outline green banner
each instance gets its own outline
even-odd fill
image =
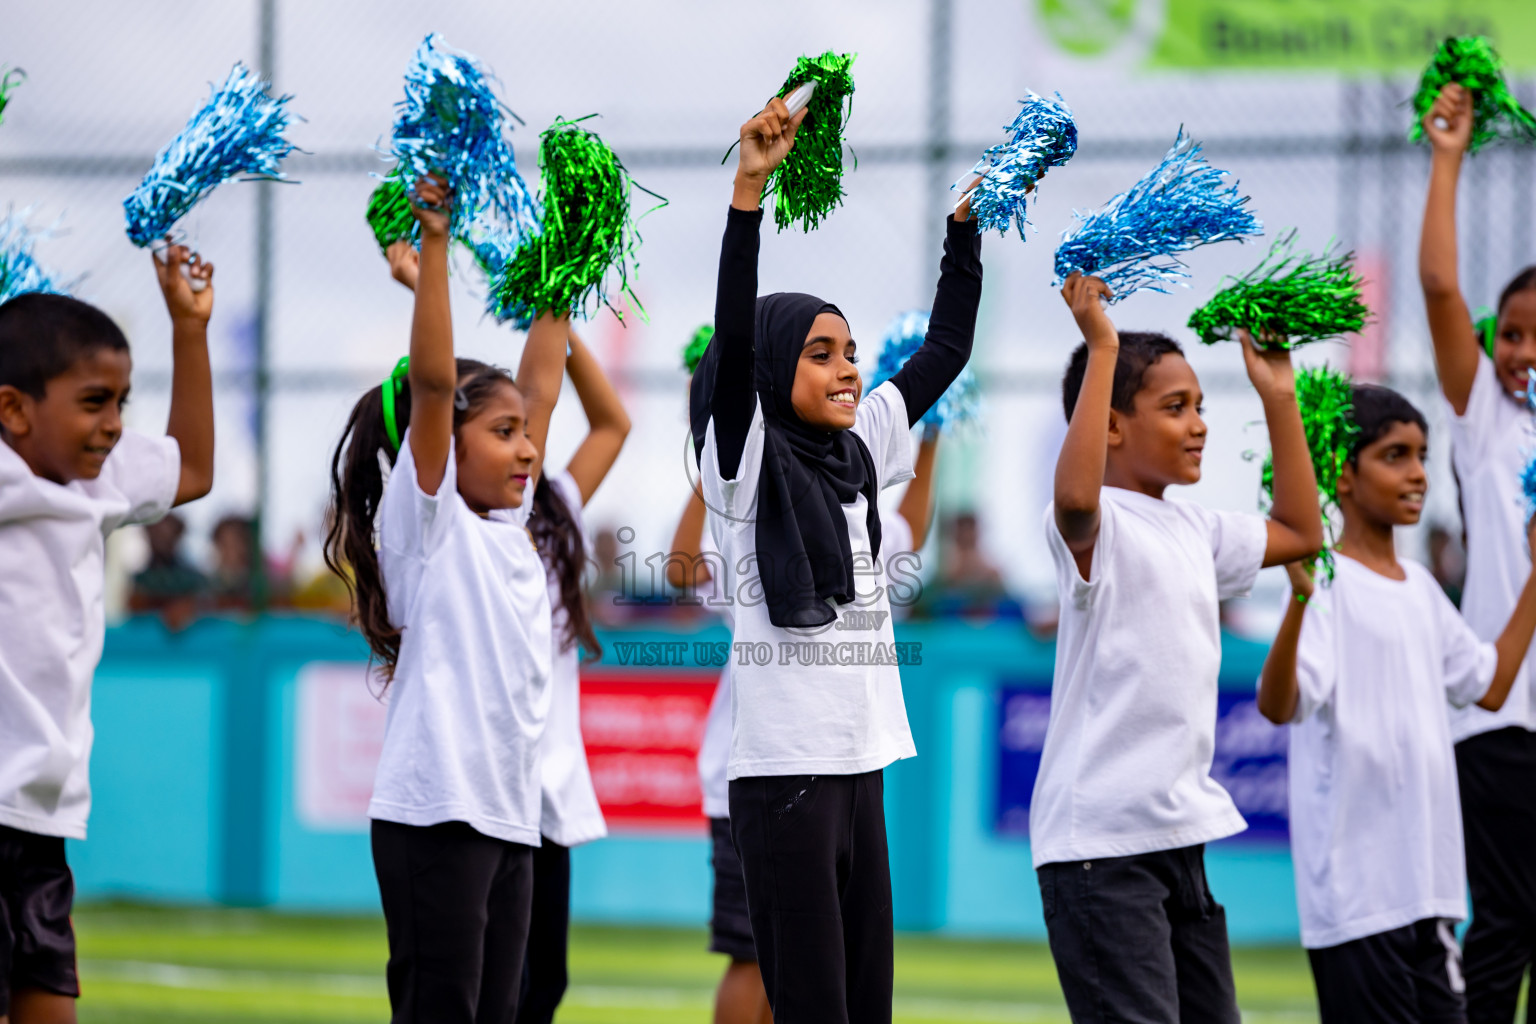
[[[1449,35],[1488,35],[1513,72],[1536,69],[1536,0],[1166,0],[1165,20],[1149,63],[1168,68],[1244,69],[1329,69],[1349,72],[1416,71],[1422,68],[1440,41]],[[1098,0],[1096,6],[1117,7],[1117,3]]]

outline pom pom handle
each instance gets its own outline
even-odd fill
[[[180,273],[188,283],[192,292],[199,293],[205,290],[209,282],[203,278],[194,277],[191,272],[191,266],[189,262],[183,262],[180,266]],[[156,259],[163,261],[170,245],[162,238],[151,244],[150,250]],[[193,253],[194,258],[200,254]]]
[[[809,104],[816,88],[816,82],[812,80],[803,83],[792,92],[784,101],[790,116],[792,117]]]

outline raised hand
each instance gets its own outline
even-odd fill
[[[385,253],[389,264],[392,277],[414,293],[419,275],[419,254],[410,241],[401,239],[390,244]]]
[[[1471,91],[1453,81],[1444,87],[1422,121],[1423,129],[1434,150],[1459,155],[1465,152],[1471,140],[1473,124],[1473,99]]]
[[[807,115],[809,107],[792,116],[781,98],[775,97],[769,101],[764,110],[741,127],[734,205],[742,209],[756,209],[764,185],[771,174],[782,162],[793,147],[796,131]],[[751,205],[743,205],[749,194]]]
[[[427,175],[416,182],[411,209],[421,227],[423,236],[445,237],[448,231],[451,202],[451,191],[445,181],[436,175]]]
[[[151,250],[159,285],[172,321],[194,321],[205,325],[210,318],[213,304],[212,280],[214,267],[184,245],[176,244],[167,235],[164,248]],[[193,280],[201,283],[201,288],[194,291]]]
[[[1247,328],[1241,328],[1239,334],[1247,373],[1256,390],[1264,398],[1295,394],[1294,372],[1290,352],[1283,344],[1283,338],[1266,338],[1266,348],[1260,349]]]
[[[1118,347],[1118,333],[1107,313],[1104,303],[1113,293],[1102,279],[1095,277],[1083,277],[1080,272],[1073,272],[1066,280],[1061,290],[1061,295],[1068,304],[1090,350],[1105,347]]]

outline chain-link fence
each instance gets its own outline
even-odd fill
[[[638,291],[647,313],[623,326],[606,313],[581,326],[620,385],[636,426],[622,458],[587,512],[591,523],[633,526],[636,548],[663,548],[686,495],[684,379],[677,352],[713,308],[714,263],[732,169],[720,163],[741,122],[805,49],[858,51],[847,202],[818,233],[764,234],[762,288],[813,290],[839,302],[868,351],[891,316],[930,303],[948,186],[1000,132],[1026,88],[1061,91],[1076,112],[1083,142],[1075,160],[1043,183],[1030,237],[985,240],[987,281],[975,358],[988,404],[983,427],[946,443],[940,457],[940,517],[964,507],[980,513],[990,554],[1018,589],[1048,594],[1052,578],[1039,521],[1063,424],[1056,389],[1076,330],[1051,285],[1052,245],[1074,209],[1099,205],[1159,160],[1182,123],[1248,191],[1272,238],[1292,226],[1313,251],[1335,238],[1358,253],[1377,322],[1356,345],[1311,353],[1401,387],[1430,414],[1436,459],[1429,520],[1455,525],[1457,515],[1415,266],[1428,154],[1405,142],[1413,80],[1319,74],[1142,72],[1123,59],[1076,60],[1052,48],[1026,0],[905,0],[829,5],[795,1],[767,11],[681,0],[635,5],[585,0],[540,9],[480,2],[423,13],[407,3],[248,1],[160,9],[83,0],[11,11],[0,60],[28,70],[0,129],[0,201],[35,209],[34,223],[61,222],[39,255],[123,323],[135,345],[138,426],[159,430],[167,402],[169,352],[148,259],[123,239],[120,201],[206,90],[237,58],[270,71],[300,116],[287,184],[228,185],[183,223],[188,239],[218,265],[212,340],[218,391],[218,479],[214,495],[187,511],[197,533],[226,512],[261,513],[266,549],[278,553],[307,538],[303,561],[315,562],[331,450],[352,403],[406,348],[410,296],[391,282],[362,218],[408,55],[428,30],[480,56],[500,74],[506,99],[530,126],[516,134],[524,175],[535,181],[536,131],[559,115],[603,114],[596,126],[645,186],[670,202],[644,219]],[[1470,304],[1489,304],[1516,269],[1536,259],[1532,149],[1496,148],[1473,159],[1462,190],[1462,265]],[[1200,499],[1224,507],[1253,508],[1264,432],[1233,346],[1190,354],[1207,390],[1212,439]],[[1225,274],[1246,271],[1268,243],[1214,246],[1191,256],[1192,289],[1135,296],[1114,308],[1118,322],[1191,340],[1182,323]],[[478,278],[466,260],[455,288],[454,318],[463,352],[513,364],[522,338],[480,316]],[[551,430],[552,465],[574,449],[584,427],[570,391]]]

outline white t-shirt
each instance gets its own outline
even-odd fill
[[[1195,503],[1107,487],[1101,489],[1101,517],[1089,579],[1084,581],[1048,506],[1044,525],[1057,572],[1061,606],[1049,723],[1029,816],[1033,865],[1139,854],[1200,844],[1240,832],[1247,826],[1226,791],[1211,778],[1221,651],[1218,601],[1248,593],[1262,564],[1267,542],[1266,521],[1254,514],[1210,511]]]
[[[1299,702],[1290,730],[1289,782],[1291,836],[1303,946],[1322,949],[1429,918],[1461,919],[1464,915],[1466,886],[1457,775],[1446,707],[1470,705],[1486,693],[1498,661],[1493,644],[1479,641],[1424,566],[1401,559],[1407,580],[1392,580],[1341,554],[1332,586],[1319,586],[1305,614],[1298,649]]]
[[[1458,478],[1467,539],[1467,565],[1461,612],[1479,639],[1494,641],[1503,632],[1531,568],[1525,528],[1526,505],[1520,474],[1536,446],[1536,430],[1526,408],[1503,391],[1491,360],[1481,355],[1464,416],[1457,416],[1446,402],[1453,466]],[[1451,711],[1451,731],[1454,742],[1495,729],[1517,726],[1536,731],[1536,709],[1530,682],[1534,654],[1528,653],[1503,706],[1496,713],[1471,705]]]
[[[729,818],[727,771],[731,745],[732,689],[730,679],[730,661],[729,656],[719,678],[707,716],[704,734],[698,756],[697,766],[702,792],[703,814],[711,818]],[[725,592],[715,568],[718,564],[718,549],[713,540],[712,512],[706,510],[704,527],[700,540],[700,555],[709,557],[711,576],[709,582],[698,587],[695,595],[705,601],[705,607],[720,614],[728,629],[734,627],[731,606],[720,602]]]
[[[548,582],[548,598],[552,612],[552,690],[541,750],[542,796],[541,833],[551,841],[564,846],[574,846],[607,836],[607,829],[593,785],[580,726],[580,643],[565,648],[567,615],[561,600],[558,582],[551,576]],[[564,500],[580,532],[582,503],[579,486],[566,470],[548,479]]]
[[[722,672],[708,712],[704,736],[698,758],[698,769],[703,797],[703,812],[707,818],[729,818],[728,791],[728,766],[731,741],[731,720],[732,692],[729,660]],[[900,514],[882,515],[882,561],[886,567],[892,566],[891,557],[899,552],[910,552],[912,545],[911,529]],[[711,553],[716,551],[707,528],[701,543],[701,553]],[[723,615],[728,626],[732,624],[728,608]]]
[[[799,774],[856,774],[875,770],[915,753],[903,701],[894,636],[882,574],[871,558],[863,494],[844,507],[859,596],[847,605],[835,606],[837,619],[813,630],[786,630],[771,625],[756,565],[755,524],[759,475],[764,451],[763,413],[759,403],[755,410],[735,479],[721,479],[714,421],[707,430],[701,464],[705,502],[720,513],[708,519],[726,567],[726,592],[735,600],[731,669],[734,705],[729,778]],[[854,430],[870,450],[880,489],[912,477],[912,452],[904,398],[889,381],[873,390],[858,406]],[[756,651],[767,663],[740,654],[744,650]]]
[[[408,430],[382,499],[379,553],[391,622],[403,629],[400,655],[389,690],[385,736],[368,813],[371,818],[418,826],[461,820],[491,838],[535,846],[540,844],[541,808],[539,746],[550,704],[552,633],[546,573],[525,526],[531,503],[531,492],[522,506],[482,519],[469,509],[456,489],[456,458],[450,447],[443,479],[434,497],[420,490]]]
[[[0,657],[0,824],[36,834],[85,839],[90,806],[89,759],[94,735],[90,715],[92,681],[104,644],[105,537],[119,527],[156,521],[171,509],[180,482],[181,458],[175,439],[123,432],[95,480],[77,480],[61,486],[36,475],[9,445],[0,440]]]

